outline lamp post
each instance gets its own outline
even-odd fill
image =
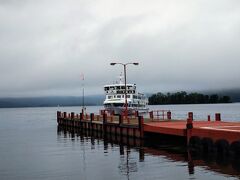
[[[127,96],[127,87],[126,83],[127,85],[126,81],[127,83],[126,73],[126,69],[127,65],[131,64],[135,65],[139,65],[139,63],[135,62],[133,63],[111,63],[109,64],[113,66],[117,64],[118,64],[123,66],[124,68],[124,77],[125,83],[124,81],[125,85],[125,117],[128,117],[128,111]]]

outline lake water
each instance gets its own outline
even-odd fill
[[[25,179],[84,179],[82,180],[107,179],[148,179],[212,179],[216,180],[223,179],[240,179],[240,164],[238,160],[234,159],[217,159],[209,157],[191,157],[187,152],[179,150],[175,147],[156,146],[146,145],[146,142],[134,140],[129,141],[125,140],[119,141],[112,137],[104,138],[97,134],[90,134],[86,132],[76,132],[59,128],[56,122],[56,111],[79,112],[81,107],[58,107],[54,108],[6,108],[0,109],[0,179]],[[173,118],[180,119],[186,119],[188,111],[193,111],[195,119],[206,119],[209,114],[214,118],[214,113],[219,112],[222,114],[222,119],[229,121],[240,121],[240,103],[233,104],[201,105],[179,105],[157,106],[150,106],[151,109],[164,109],[171,110],[173,114]],[[102,107],[96,106],[87,107],[88,111],[97,113]]]

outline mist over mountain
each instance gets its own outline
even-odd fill
[[[11,98],[0,98],[0,108],[5,108],[24,107],[45,107],[66,106],[81,106],[82,104],[82,97],[78,96],[49,96],[47,97],[31,97]],[[240,89],[230,89],[228,90],[205,91],[199,92],[208,95],[213,94],[217,94],[221,96],[230,96],[232,102],[240,102]],[[85,105],[91,106],[92,105],[102,105],[105,98],[105,96],[103,95],[90,95],[84,97]],[[146,93],[146,96],[149,97],[155,93]]]
[[[0,108],[4,108],[21,107],[47,107],[66,106],[81,106],[82,104],[82,97],[72,96],[66,96],[60,97],[62,96],[58,96],[54,97],[34,97],[14,98],[0,98]],[[88,106],[93,105],[102,105],[104,98],[104,96],[96,95],[91,95],[93,96],[88,96],[84,97],[84,104]]]
[[[221,96],[227,95],[225,96],[230,96],[232,102],[240,102],[240,88],[238,89],[227,89],[212,91],[213,90],[209,91],[208,91],[201,92],[209,95],[210,94],[217,94]]]

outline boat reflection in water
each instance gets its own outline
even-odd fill
[[[163,142],[159,142],[157,143],[146,140],[133,139],[124,137],[108,135],[104,135],[100,133],[93,131],[80,131],[76,129],[69,128],[63,127],[58,126],[58,137],[60,138],[64,137],[65,140],[78,141],[79,139],[82,143],[91,142],[91,148],[95,148],[96,144],[103,144],[104,152],[105,153],[117,146],[119,151],[120,158],[118,168],[122,175],[127,177],[128,180],[132,172],[133,173],[139,173],[139,162],[145,163],[145,157],[158,158],[163,158],[170,162],[176,162],[186,164],[186,169],[189,175],[194,175],[195,169],[199,167],[211,172],[216,173],[221,176],[228,177],[240,177],[240,158],[233,158],[221,156],[216,156],[212,154],[206,155],[202,153],[198,153],[190,152],[183,146],[170,144]],[[130,158],[131,153],[137,154],[137,158]],[[161,163],[159,159],[158,163]]]

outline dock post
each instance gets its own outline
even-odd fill
[[[144,130],[143,126],[144,128],[144,123],[143,116],[138,116],[138,122],[140,134],[140,138],[143,138],[144,136]]]
[[[74,112],[71,112],[71,117],[70,115],[71,119],[72,120],[73,120],[75,115]]]
[[[57,120],[58,124],[61,117],[61,111],[57,111]]]
[[[187,139],[187,146],[189,146],[190,139],[192,135],[193,123],[193,112],[189,112],[188,115],[187,124],[186,125],[186,129],[187,133],[186,131]]]
[[[90,116],[90,128],[93,129],[93,123],[92,123],[94,120],[94,113],[91,113]]]
[[[211,121],[211,118],[209,114],[208,117],[208,121]]]
[[[107,115],[104,111],[103,118],[103,132],[105,135],[106,130],[107,116]]]
[[[94,121],[94,113],[91,113],[90,116],[90,120],[91,122]]]
[[[70,124],[73,128],[75,125],[74,119],[75,115],[74,112],[71,112],[70,116],[71,122],[70,120]]]
[[[149,113],[150,119],[154,120],[153,119],[153,111],[150,111]]]
[[[84,120],[83,119],[83,113],[81,111],[80,116],[80,121]]]
[[[107,114],[105,112],[103,115],[103,124],[106,124],[107,122]]]
[[[121,114],[119,114],[119,125],[122,125],[123,121],[123,118]]]
[[[171,120],[171,111],[168,111],[167,114],[167,119],[170,120]]]
[[[215,116],[215,121],[221,121],[221,114],[220,113],[216,113]]]
[[[67,112],[64,112],[63,114],[64,120],[67,116]]]

